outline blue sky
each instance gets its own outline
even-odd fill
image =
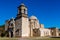
[[[28,10],[28,15],[29,17],[33,15],[37,17],[40,22],[40,24],[44,24],[46,28],[51,27],[55,27],[60,28],[60,0],[0,0],[0,25],[5,24],[5,20],[7,20],[11,18],[12,17],[14,17],[15,18],[18,12],[16,11],[18,11],[17,7],[22,3],[23,3],[27,6]]]

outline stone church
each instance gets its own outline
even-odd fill
[[[26,6],[22,3],[18,8],[18,13],[16,17],[17,18],[13,18],[13,16],[10,20],[6,20],[5,27],[5,31],[7,31],[9,36],[12,37],[10,36],[17,37],[33,37],[46,36],[51,36],[51,29],[46,29],[44,28],[44,24],[39,24],[39,19],[38,21],[37,17],[33,16],[32,15],[29,19],[28,16],[27,10],[28,11]],[[58,35],[58,34],[57,33],[57,35]]]

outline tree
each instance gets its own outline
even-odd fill
[[[4,35],[5,29],[5,25],[0,25],[0,35],[2,38],[5,34]]]

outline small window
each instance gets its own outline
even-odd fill
[[[13,26],[13,23],[11,23],[11,26]]]

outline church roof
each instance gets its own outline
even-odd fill
[[[31,16],[30,19],[37,19],[37,17],[33,16]]]

